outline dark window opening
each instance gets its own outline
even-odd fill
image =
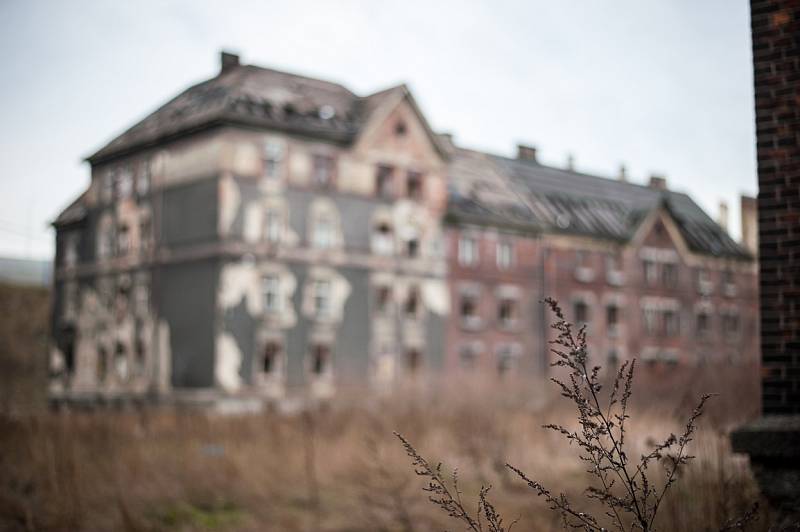
[[[417,288],[413,288],[409,290],[409,292],[405,304],[405,312],[408,317],[416,317],[419,307],[419,294]]]
[[[407,253],[408,257],[414,258],[419,256],[419,242],[417,238],[412,238],[407,241]]]
[[[477,314],[477,303],[475,298],[471,296],[462,296],[461,300],[460,311],[462,318],[474,318]]]
[[[589,311],[588,306],[585,302],[579,301],[574,304],[574,317],[576,325],[580,325],[588,323],[589,317]]]
[[[262,368],[262,372],[266,374],[271,374],[277,370],[277,360],[280,353],[280,345],[274,342],[268,342],[265,347],[263,353]]]
[[[389,197],[392,195],[393,175],[394,169],[390,166],[380,165],[377,170],[375,186],[375,194],[379,197]]]
[[[665,287],[672,288],[676,287],[678,284],[678,269],[676,264],[672,263],[664,263],[662,269],[662,281]]]
[[[502,299],[499,304],[498,311],[498,317],[500,322],[505,325],[508,325],[512,323],[516,320],[516,302],[512,299]]]
[[[421,366],[422,362],[422,357],[420,351],[416,349],[410,349],[406,351],[406,365],[408,370],[412,373],[416,373]]]
[[[97,378],[99,382],[103,382],[107,377],[108,364],[107,357],[107,353],[105,347],[99,347],[97,353],[97,366],[96,368]]]
[[[420,199],[422,195],[422,177],[421,173],[413,171],[409,171],[407,178],[407,194],[409,198],[416,199]]]
[[[382,314],[388,312],[391,301],[391,289],[387,286],[381,286],[377,288],[376,299],[376,307],[378,312]]]
[[[707,313],[703,312],[697,315],[697,332],[698,336],[705,337],[707,336],[710,330],[710,317]]]
[[[326,345],[317,345],[312,348],[311,372],[316,375],[321,375],[327,371],[330,355],[330,348]]]
[[[407,127],[404,121],[398,121],[395,125],[394,131],[396,136],[405,136],[407,132]]]

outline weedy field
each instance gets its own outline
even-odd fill
[[[393,430],[403,433],[428,459],[444,462],[446,472],[457,468],[463,499],[474,505],[481,485],[492,485],[491,497],[503,515],[519,521],[514,530],[559,530],[557,516],[503,465],[508,462],[535,477],[555,492],[565,492],[579,506],[588,478],[574,448],[564,443],[559,435],[540,427],[546,423],[569,423],[575,415],[547,382],[467,382],[399,390],[390,396],[358,401],[349,393],[325,410],[290,416],[271,413],[234,417],[160,410],[45,413],[2,417],[0,430],[0,530],[247,530],[412,531],[458,529],[458,525],[428,503],[423,480],[415,475]],[[729,519],[746,511],[758,496],[745,459],[731,454],[727,439],[728,429],[758,411],[752,368],[710,368],[701,374],[641,375],[636,384],[629,438],[630,448],[644,453],[650,443],[682,428],[680,419],[689,411],[700,389],[721,392],[699,423],[700,429],[689,451],[698,457],[672,491],[660,516],[660,530],[716,530]],[[748,530],[766,530],[768,521],[764,516]],[[688,382],[679,393],[675,382]]]
[[[576,447],[567,445],[559,434],[541,428],[544,423],[575,424],[576,412],[551,383],[543,380],[453,379],[397,388],[391,395],[377,396],[346,390],[327,408],[289,416],[272,413],[234,417],[164,409],[123,410],[99,409],[92,412],[47,412],[43,401],[47,291],[0,286],[3,317],[0,337],[0,530],[127,531],[396,531],[457,530],[462,528],[428,502],[424,479],[416,475],[394,431],[402,433],[431,462],[441,461],[448,475],[456,468],[463,500],[474,507],[481,486],[492,486],[489,496],[507,520],[519,519],[513,530],[559,531],[558,516],[504,465],[509,462],[557,493],[564,492],[577,508],[597,509],[583,494],[589,479]],[[678,433],[701,393],[719,393],[708,406],[689,451],[697,457],[670,492],[659,515],[659,530],[717,530],[727,521],[744,513],[759,497],[745,458],[730,453],[728,430],[759,413],[757,367],[642,367],[635,379],[628,439],[631,453],[643,453],[671,432]],[[764,512],[747,530],[766,531],[770,523]]]

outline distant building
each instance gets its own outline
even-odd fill
[[[355,382],[383,386],[428,371],[475,371],[543,373],[546,369],[547,318],[538,302],[546,294],[560,299],[572,318],[589,323],[593,353],[612,362],[639,354],[652,364],[694,363],[755,357],[756,276],[752,256],[737,244],[686,195],[667,190],[663,178],[646,187],[543,166],[535,160],[535,149],[522,147],[517,160],[457,148],[448,135],[434,135],[408,89],[401,85],[362,98],[337,84],[240,63],[238,57],[223,53],[220,75],[189,88],[88,158],[93,172],[90,187],[57,218],[51,397],[55,400],[90,400],[137,396],[218,400],[228,397],[259,402],[286,397],[329,397],[337,385]]]

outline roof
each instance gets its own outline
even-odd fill
[[[567,234],[624,242],[629,241],[648,214],[663,207],[673,218],[688,246],[694,252],[715,256],[742,259],[753,258],[737,243],[686,194],[542,165],[536,161],[512,159],[457,147],[451,156],[448,208],[448,220],[452,222],[486,224],[519,228],[537,232]]]
[[[437,149],[442,149],[404,84],[363,97],[359,96],[340,84],[253,65],[235,65],[222,71],[215,77],[190,87],[143,119],[87,158],[93,164],[146,147],[156,145],[181,135],[224,123],[248,125],[306,135],[335,142],[351,143],[375,111],[392,98],[407,97],[423,123]]]

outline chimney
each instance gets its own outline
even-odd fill
[[[741,195],[740,200],[741,233],[742,237],[742,244],[748,251],[754,255],[758,255],[758,222],[757,203],[756,198]]]
[[[652,174],[650,178],[649,186],[654,189],[663,190],[667,190],[667,182],[666,177],[662,175]]]
[[[220,55],[221,64],[220,75],[239,66],[240,64],[240,59],[239,55],[224,51],[222,51]]]
[[[567,157],[567,167],[566,165],[567,170],[572,171],[574,170],[574,164],[575,158],[574,158],[573,154],[569,153]]]
[[[718,219],[717,220],[718,223],[727,234],[729,231],[729,211],[727,202],[722,199],[719,203]]]
[[[530,161],[537,162],[537,148],[529,145],[517,144],[517,160],[526,161]]]
[[[619,168],[618,179],[619,181],[623,182],[627,182],[627,171],[626,167],[623,163]]]

